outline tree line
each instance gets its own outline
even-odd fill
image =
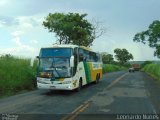
[[[115,61],[113,55],[106,52],[102,53],[102,60],[104,64],[117,64],[121,65],[128,66],[128,62],[129,60],[133,60],[133,58],[134,58],[132,54],[127,51],[129,50],[127,50],[123,48],[124,49],[117,48],[114,50],[115,56],[115,57],[117,61]]]

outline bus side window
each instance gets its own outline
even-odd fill
[[[80,48],[78,53],[79,57],[79,62],[83,61],[84,59],[84,53],[83,49]]]
[[[83,50],[83,58],[84,56],[83,61],[85,62],[89,62],[89,52],[87,50]]]
[[[97,60],[95,58],[96,54],[92,52],[89,53],[90,57],[90,62],[95,62]]]

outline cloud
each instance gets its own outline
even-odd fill
[[[18,56],[31,57],[36,57],[34,56],[38,53],[39,49],[38,48],[34,48],[34,47],[27,44],[24,44],[21,39],[20,36],[24,34],[24,32],[20,31],[15,31],[11,33],[12,37],[12,40],[11,40],[15,45],[13,47],[5,48],[1,49],[3,48],[0,48],[0,54],[9,54]],[[34,42],[36,42],[35,40]]]
[[[20,35],[24,34],[23,33],[22,31],[16,31],[10,34],[13,36],[13,37],[12,41],[16,44],[17,48],[17,50],[24,50],[32,52],[34,51],[34,48],[29,46],[30,45],[26,45],[22,43],[20,39]]]
[[[30,40],[30,44],[37,44],[39,42],[36,40]]]
[[[11,33],[7,35],[10,36],[10,34],[12,39],[8,39],[8,41],[6,40],[10,47],[4,47],[0,48],[0,54],[9,54],[18,56],[35,57],[38,53],[40,48],[39,48],[37,44],[39,42],[35,39],[37,39],[37,34],[39,37],[39,32],[43,32],[41,30],[42,24],[41,26],[42,17],[40,16],[21,16],[14,18],[5,16],[5,17],[0,16],[0,27],[6,28],[7,25],[8,34],[9,32]],[[37,33],[38,31],[38,35]],[[33,34],[34,33],[36,34]],[[13,43],[10,43],[11,42]]]
[[[19,21],[19,26],[17,27],[22,28],[32,28],[33,26],[31,20],[31,18],[29,17],[23,16],[19,16],[21,17],[17,17],[16,20]]]
[[[2,26],[6,23],[4,21],[0,20],[0,27],[4,27]]]
[[[10,34],[15,37],[16,37],[20,36],[25,32],[21,31],[15,31]]]
[[[8,48],[1,49],[0,47],[0,55],[6,54],[10,54],[15,56],[19,56],[17,57],[21,56],[24,57],[35,58],[35,57],[39,51],[39,50],[37,47],[36,49],[31,47],[29,49],[27,48],[26,50],[26,47],[22,47],[17,46]]]
[[[9,26],[18,25],[19,23],[17,20],[12,17],[4,16],[0,16],[0,23],[2,27],[2,25],[5,26]]]
[[[0,26],[3,27],[4,25],[4,27],[8,26],[6,27],[11,27],[26,28],[30,28],[37,27],[41,25],[41,20],[42,20],[40,15],[40,17],[34,16],[19,16],[14,18],[12,17],[4,16],[0,16]]]

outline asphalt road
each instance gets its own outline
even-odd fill
[[[155,80],[148,75],[142,72],[137,71],[133,73],[129,73],[126,71],[120,71],[118,72],[109,73],[103,75],[103,80],[98,84],[91,84],[84,87],[80,92],[70,91],[56,91],[50,92],[46,90],[37,90],[30,92],[13,96],[12,97],[4,98],[0,100],[0,107],[1,119],[5,120],[5,118],[14,118],[20,120],[56,120],[100,120],[104,120],[108,119],[109,120],[113,119],[120,120],[138,119],[147,120],[156,120],[160,119],[160,82]]]

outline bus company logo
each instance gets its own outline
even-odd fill
[[[74,87],[76,87],[77,81],[78,80],[74,80],[73,83]]]

